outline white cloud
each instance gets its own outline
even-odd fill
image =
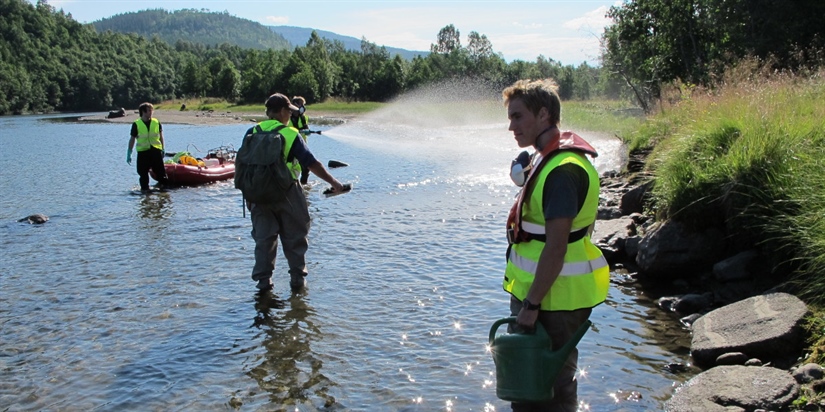
[[[284,25],[288,23],[290,19],[286,16],[266,16],[265,19],[267,22],[276,23],[274,24]]]
[[[537,23],[525,24],[517,22],[513,22],[512,25],[519,28],[524,29],[532,30],[533,29],[539,29],[543,27],[543,23]]]
[[[572,65],[576,66],[587,60],[591,65],[598,60],[599,43],[596,37],[558,37],[547,34],[534,33],[530,34],[504,35],[493,40],[494,45],[501,45],[495,50],[501,50],[504,57],[508,61],[516,59],[527,61],[534,61],[540,55],[559,62],[565,65]],[[537,43],[544,46],[537,48]]]
[[[567,29],[586,32],[589,33],[601,34],[606,26],[611,23],[611,19],[607,18],[606,14],[609,8],[605,6],[602,6],[595,10],[587,13],[583,16],[570,20],[566,21],[562,26]]]

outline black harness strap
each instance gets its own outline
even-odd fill
[[[583,238],[587,234],[589,227],[587,227],[571,232],[568,237],[568,244],[573,243]],[[546,235],[538,235],[524,232],[526,233],[526,241],[538,240],[546,243]]]

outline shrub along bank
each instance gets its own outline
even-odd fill
[[[729,71],[718,89],[708,90],[682,86],[673,98],[635,131],[625,136],[631,155],[641,153],[647,154],[644,172],[654,177],[650,208],[659,220],[671,219],[699,227],[715,226],[725,228],[729,242],[742,250],[757,249],[770,258],[777,283],[783,282],[815,310],[825,304],[825,148],[825,70],[804,75],[783,73],[761,73],[759,67],[745,64]],[[816,316],[811,320],[813,362],[823,363],[823,322]]]

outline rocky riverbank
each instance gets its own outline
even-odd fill
[[[821,411],[824,405],[797,401],[825,389],[822,366],[804,363],[806,334],[802,324],[810,311],[802,301],[781,286],[783,278],[772,272],[765,251],[732,243],[724,228],[713,227],[697,230],[684,223],[673,221],[656,222],[644,211],[650,200],[651,177],[641,173],[640,160],[631,160],[628,174],[603,176],[602,197],[593,240],[603,251],[612,267],[625,268],[633,277],[662,285],[674,293],[657,300],[662,310],[676,313],[692,333],[691,356],[701,372],[679,387],[665,406],[671,412],[790,410]],[[687,365],[664,365],[676,372],[687,372]]]

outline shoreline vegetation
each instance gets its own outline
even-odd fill
[[[624,179],[645,183],[649,189],[644,203],[646,215],[658,222],[679,222],[695,233],[716,231],[723,248],[712,252],[731,256],[740,253],[757,253],[761,267],[749,267],[752,271],[764,273],[769,285],[746,282],[757,294],[766,294],[773,290],[783,290],[800,298],[811,311],[798,326],[804,330],[804,345],[799,353],[788,352],[797,358],[797,366],[825,363],[825,221],[822,217],[825,209],[825,110],[821,103],[825,97],[825,69],[794,73],[774,70],[753,60],[745,60],[728,69],[715,88],[676,83],[663,92],[659,107],[632,132],[621,136],[628,148],[628,159],[642,159],[639,169],[625,174]],[[792,405],[805,410],[823,410],[823,384],[816,383],[810,387],[803,386]],[[711,269],[696,263],[681,278],[710,292],[716,292],[725,286],[717,282],[705,282]],[[639,278],[650,277],[640,271]],[[675,283],[676,278],[662,279]]]
[[[243,123],[253,124],[266,119],[264,105],[234,105],[220,99],[203,99],[171,100],[155,104],[155,117],[162,123],[170,124],[215,125]],[[312,123],[317,125],[340,124],[364,114],[383,107],[386,103],[370,102],[344,102],[331,101],[322,103],[307,105],[307,113],[310,117]],[[106,114],[79,117],[79,121],[125,123],[133,123],[138,117],[138,108],[124,108],[125,116],[109,118]]]

